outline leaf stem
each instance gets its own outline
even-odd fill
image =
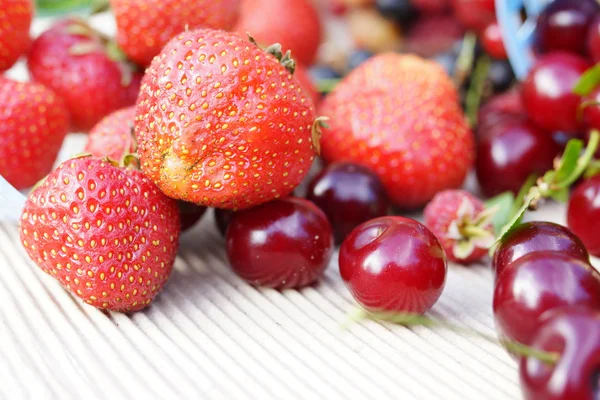
[[[487,55],[479,58],[475,66],[468,91],[466,95],[465,106],[465,112],[471,126],[472,127],[476,126],[478,119],[478,114],[485,86],[485,82],[490,70],[491,62],[490,58]]]

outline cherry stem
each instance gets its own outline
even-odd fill
[[[500,341],[495,337],[478,331],[453,324],[446,321],[418,314],[404,313],[374,312],[370,312],[362,308],[356,308],[348,314],[348,322],[342,326],[346,328],[352,323],[359,322],[363,320],[368,319],[378,322],[383,321],[401,325],[408,328],[416,326],[433,327],[441,327],[454,332],[480,338],[494,344],[501,344],[509,351],[520,356],[534,358],[549,365],[554,365],[560,360],[560,354],[553,352],[547,352],[533,348],[518,342],[505,340]]]
[[[471,79],[471,83],[466,95],[465,106],[465,112],[471,126],[472,127],[476,126],[478,119],[478,114],[485,86],[485,82],[490,70],[491,62],[490,57],[484,56],[479,58],[475,66]]]
[[[454,71],[454,80],[456,87],[461,87],[469,73],[471,72],[475,55],[475,50],[477,41],[477,37],[473,32],[469,32],[464,37],[459,55],[456,61]]]

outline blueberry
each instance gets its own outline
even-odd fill
[[[410,0],[376,0],[376,6],[379,12],[386,17],[397,21],[404,25],[415,21],[418,16],[418,12]]]
[[[515,79],[514,73],[508,61],[500,60],[493,60],[490,66],[490,70],[488,76],[488,78],[492,85],[495,93],[497,93],[506,91],[512,84]]]
[[[366,50],[359,49],[351,53],[347,61],[347,66],[348,70],[353,70],[365,61],[372,57],[373,55],[374,54]]]

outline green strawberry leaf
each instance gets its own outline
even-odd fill
[[[487,209],[496,208],[497,210],[492,218],[492,224],[496,233],[500,232],[501,228],[507,223],[510,217],[513,206],[515,202],[515,197],[512,192],[505,192],[501,194],[489,199],[485,203]]]
[[[585,72],[577,83],[573,90],[574,93],[581,96],[585,96],[591,93],[596,87],[600,82],[600,64],[596,64]]]

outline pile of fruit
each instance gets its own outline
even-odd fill
[[[309,0],[233,0],[163,1],[109,0],[119,31],[114,39],[98,32],[79,16],[60,19],[32,42],[28,34],[34,9],[31,0],[0,0],[0,70],[8,70],[20,57],[25,57],[32,81],[20,83],[0,76],[0,174],[17,189],[31,189],[20,219],[21,242],[31,259],[81,300],[104,311],[133,312],[147,307],[168,281],[176,257],[181,233],[191,228],[211,206],[232,268],[248,284],[278,289],[300,288],[319,280],[339,245],[339,273],[368,317],[394,321],[435,322],[417,318],[435,305],[445,286],[448,260],[467,266],[491,256],[495,276],[494,313],[500,340],[519,360],[523,391],[526,399],[593,399],[597,392],[600,346],[600,274],[591,266],[589,255],[600,256],[600,161],[595,160],[600,135],[600,9],[596,0],[555,0],[539,16],[535,46],[537,61],[523,83],[514,82],[491,0],[328,0],[321,14]],[[344,21],[353,40],[354,51],[330,56],[323,34],[323,14]],[[567,227],[545,222],[522,222],[524,214],[547,201],[568,201]],[[52,168],[63,140],[69,131],[89,132],[85,153]],[[472,194],[462,189],[469,172],[474,171],[481,191]],[[424,208],[424,223],[398,215]]]

